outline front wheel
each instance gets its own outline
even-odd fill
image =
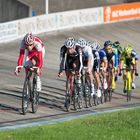
[[[31,87],[29,82],[27,79],[24,84],[22,95],[22,112],[24,116],[26,113],[27,113],[29,104],[29,96],[31,91]]]

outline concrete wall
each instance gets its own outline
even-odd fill
[[[25,5],[24,5],[16,0],[0,0],[0,22],[4,22],[18,19],[24,18],[29,16],[29,7]]]

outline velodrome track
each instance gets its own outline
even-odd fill
[[[133,44],[135,49],[139,54],[140,50],[140,20],[136,20],[132,21],[128,21],[110,24],[93,26],[87,27],[83,27],[66,30],[50,33],[44,33],[39,35],[45,43],[46,47],[46,55],[44,60],[44,64],[42,78],[42,90],[40,94],[40,100],[38,112],[35,115],[29,112],[26,116],[21,114],[21,97],[22,87],[24,80],[24,69],[17,78],[14,74],[14,70],[16,66],[19,53],[18,47],[20,42],[20,40],[15,41],[2,44],[0,44],[0,127],[13,125],[16,124],[23,124],[32,122],[36,122],[42,120],[50,120],[63,117],[76,115],[102,111],[105,110],[120,109],[129,107],[133,107],[140,106],[140,81],[139,76],[135,79],[137,87],[134,91],[133,97],[131,102],[127,103],[126,98],[123,94],[122,89],[123,89],[122,84],[122,77],[119,77],[119,80],[117,82],[117,88],[114,94],[113,93],[113,98],[111,102],[105,103],[96,107],[88,108],[89,109],[84,108],[83,110],[76,113],[71,109],[70,113],[65,112],[64,104],[65,84],[65,77],[61,78],[58,78],[57,75],[59,67],[59,50],[63,43],[65,39],[69,36],[73,36],[77,38],[83,37],[89,40],[97,40],[101,42],[102,45],[104,41],[109,39],[113,41],[119,40],[123,46],[129,43]]]

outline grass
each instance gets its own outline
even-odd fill
[[[118,112],[101,114],[99,115],[87,117],[80,119],[65,122],[61,123],[46,125],[36,127],[20,129],[13,130],[7,131],[1,131],[0,134],[0,140],[139,140],[140,138],[140,109],[135,109],[131,110],[127,110]]]

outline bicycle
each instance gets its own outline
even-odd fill
[[[36,70],[40,69],[39,68],[34,66],[33,67],[27,66],[17,66],[16,69],[17,72],[18,70],[18,68],[25,68],[26,72],[25,80],[24,82],[22,94],[22,112],[24,116],[28,111],[29,103],[31,102],[32,113],[36,113],[38,108],[39,98],[39,92],[37,90],[37,75]],[[31,79],[33,73],[32,84],[31,83]]]
[[[108,87],[104,92],[104,101],[107,102],[107,101],[111,102],[113,90],[115,89],[111,88],[115,86],[115,82],[112,78],[112,69],[114,68],[108,67],[107,72],[107,83]]]
[[[70,80],[67,75],[66,85],[66,89],[65,102],[65,106],[67,111],[69,111],[71,104],[73,101],[74,110],[77,110],[78,108],[81,109],[83,105],[83,104],[82,89],[80,92],[81,84],[79,83],[77,83],[76,75],[76,71],[74,70],[69,70],[66,72],[71,72],[72,76],[72,87],[70,87]]]
[[[87,67],[83,67],[81,74],[82,73],[81,81],[82,80],[83,95],[85,102],[86,108],[88,108],[88,106],[92,107],[94,103],[95,107],[98,103],[99,105],[98,100],[99,100],[96,94],[92,96],[91,95],[91,89],[90,85],[91,87],[89,80],[87,79],[86,72]]]
[[[124,68],[121,70],[126,70],[127,73],[125,81],[124,80],[125,84],[124,83],[125,87],[124,87],[127,94],[126,93],[127,97],[127,102],[130,101],[131,101],[132,87],[132,71],[136,69],[128,68]],[[119,74],[120,76],[122,75],[120,74]]]

